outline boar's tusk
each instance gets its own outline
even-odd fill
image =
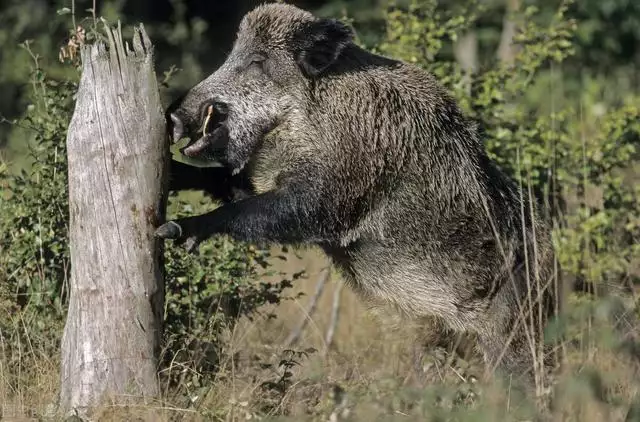
[[[207,127],[213,113],[213,106],[211,105],[209,105],[207,109],[207,115],[203,125],[202,130],[203,136],[207,136]]]

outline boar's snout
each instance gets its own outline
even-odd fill
[[[229,111],[229,107],[226,103],[218,101],[207,101],[200,104],[195,110],[190,111],[177,102],[171,107],[167,111],[168,129],[173,143],[177,142],[183,137],[197,138],[200,132],[203,130],[213,129],[226,119]],[[212,126],[207,128],[207,123]]]
[[[190,138],[188,144],[180,150],[186,156],[214,162],[224,165],[227,154],[229,132],[226,123],[229,109],[226,103],[215,101],[204,101],[199,106],[187,107],[184,102],[175,104],[167,110],[168,131],[174,144],[184,137]]]

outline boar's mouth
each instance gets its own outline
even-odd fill
[[[203,113],[202,122],[198,131],[194,136],[190,136],[190,142],[179,151],[185,155],[192,158],[202,158],[219,161],[224,157],[228,141],[228,129],[226,123],[228,115],[212,105],[208,105]],[[177,128],[176,132],[182,132],[183,128],[180,120],[172,114],[171,118],[175,127]],[[174,143],[179,140],[174,132]],[[201,133],[202,137],[198,137]]]

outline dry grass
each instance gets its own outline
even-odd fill
[[[221,420],[244,420],[248,417],[267,414],[274,418],[287,414],[289,420],[424,420],[441,412],[456,420],[492,421],[497,420],[533,420],[534,406],[532,401],[523,398],[504,381],[495,380],[479,385],[483,368],[476,359],[469,362],[452,359],[439,349],[423,361],[426,374],[418,380],[413,365],[413,327],[388,322],[371,313],[347,287],[341,291],[340,317],[332,345],[324,356],[325,336],[330,324],[333,295],[339,279],[334,275],[320,298],[319,304],[298,343],[298,349],[313,347],[319,351],[292,369],[293,384],[283,395],[268,394],[260,386],[263,382],[277,379],[281,373],[272,369],[260,370],[256,363],[277,363],[283,356],[283,343],[302,318],[308,318],[305,312],[317,280],[327,264],[326,258],[314,250],[304,252],[303,259],[291,259],[278,269],[290,273],[306,268],[309,278],[296,286],[296,290],[306,294],[302,298],[287,302],[274,309],[278,318],[253,322],[242,321],[231,334],[228,342],[235,372],[221,375],[221,379],[200,403],[200,415],[189,415],[188,420],[197,420],[203,414],[214,415]],[[576,337],[582,339],[579,345],[568,345],[566,374],[559,377],[555,393],[553,421],[624,421],[630,405],[635,400],[640,386],[638,362],[628,355],[615,351],[606,338],[611,319],[603,317],[576,327]],[[621,329],[628,334],[639,327],[628,324]],[[435,405],[440,401],[440,411]]]
[[[476,361],[467,362],[453,359],[441,350],[428,354],[423,361],[425,372],[421,378],[416,376],[413,364],[413,327],[388,322],[371,313],[348,288],[342,289],[338,321],[331,346],[326,350],[325,337],[331,322],[331,309],[339,278],[333,273],[320,298],[316,311],[310,316],[305,313],[317,281],[328,262],[318,251],[306,250],[299,259],[290,253],[287,261],[274,260],[277,270],[292,274],[305,268],[308,276],[294,287],[294,293],[303,292],[304,296],[283,303],[272,310],[278,316],[273,319],[241,320],[228,335],[226,342],[228,360],[212,385],[202,389],[194,399],[192,407],[176,406],[172,400],[133,407],[105,406],[96,413],[96,420],[107,421],[127,420],[146,421],[182,420],[191,421],[219,420],[234,421],[262,419],[273,420],[351,420],[355,421],[396,420],[525,421],[534,419],[534,403],[523,398],[505,381],[479,382],[483,367]],[[575,329],[576,343],[570,346],[565,373],[559,379],[554,402],[553,421],[624,421],[630,405],[637,400],[640,384],[637,360],[608,346],[606,338],[609,318],[590,319]],[[48,356],[30,349],[26,343],[20,360],[23,369],[18,390],[9,390],[6,375],[6,357],[0,360],[0,398],[3,404],[3,420],[56,420],[45,417],[56,397],[58,378],[58,356]],[[284,392],[263,388],[264,382],[277,382],[284,371],[276,365],[287,356],[283,343],[303,318],[311,318],[297,343],[291,347],[296,350],[315,348],[316,352],[295,359],[301,364],[291,367],[291,383]],[[620,331],[632,336],[638,327],[627,322]],[[14,325],[18,331],[21,326],[19,320]]]
[[[55,346],[47,350],[38,350],[32,346],[31,332],[29,328],[33,322],[25,320],[20,312],[8,317],[12,331],[0,330],[0,420],[15,421],[36,419],[25,419],[37,414],[41,415],[52,413],[59,382],[59,356],[53,355],[52,350],[57,350]],[[50,326],[51,330],[62,329],[62,327]],[[9,354],[9,348],[14,355]],[[8,343],[14,346],[7,347]]]

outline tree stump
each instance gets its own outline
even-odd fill
[[[133,51],[123,42],[119,24],[116,29],[106,28],[108,43],[100,42],[84,46],[81,51],[82,73],[74,113],[67,133],[70,222],[69,230],[71,259],[70,302],[62,342],[60,411],[82,415],[101,404],[138,402],[159,395],[157,374],[163,316],[164,296],[162,245],[154,236],[155,228],[164,221],[167,197],[165,178],[169,155],[168,137],[154,69],[152,45],[142,25],[134,30]]]

